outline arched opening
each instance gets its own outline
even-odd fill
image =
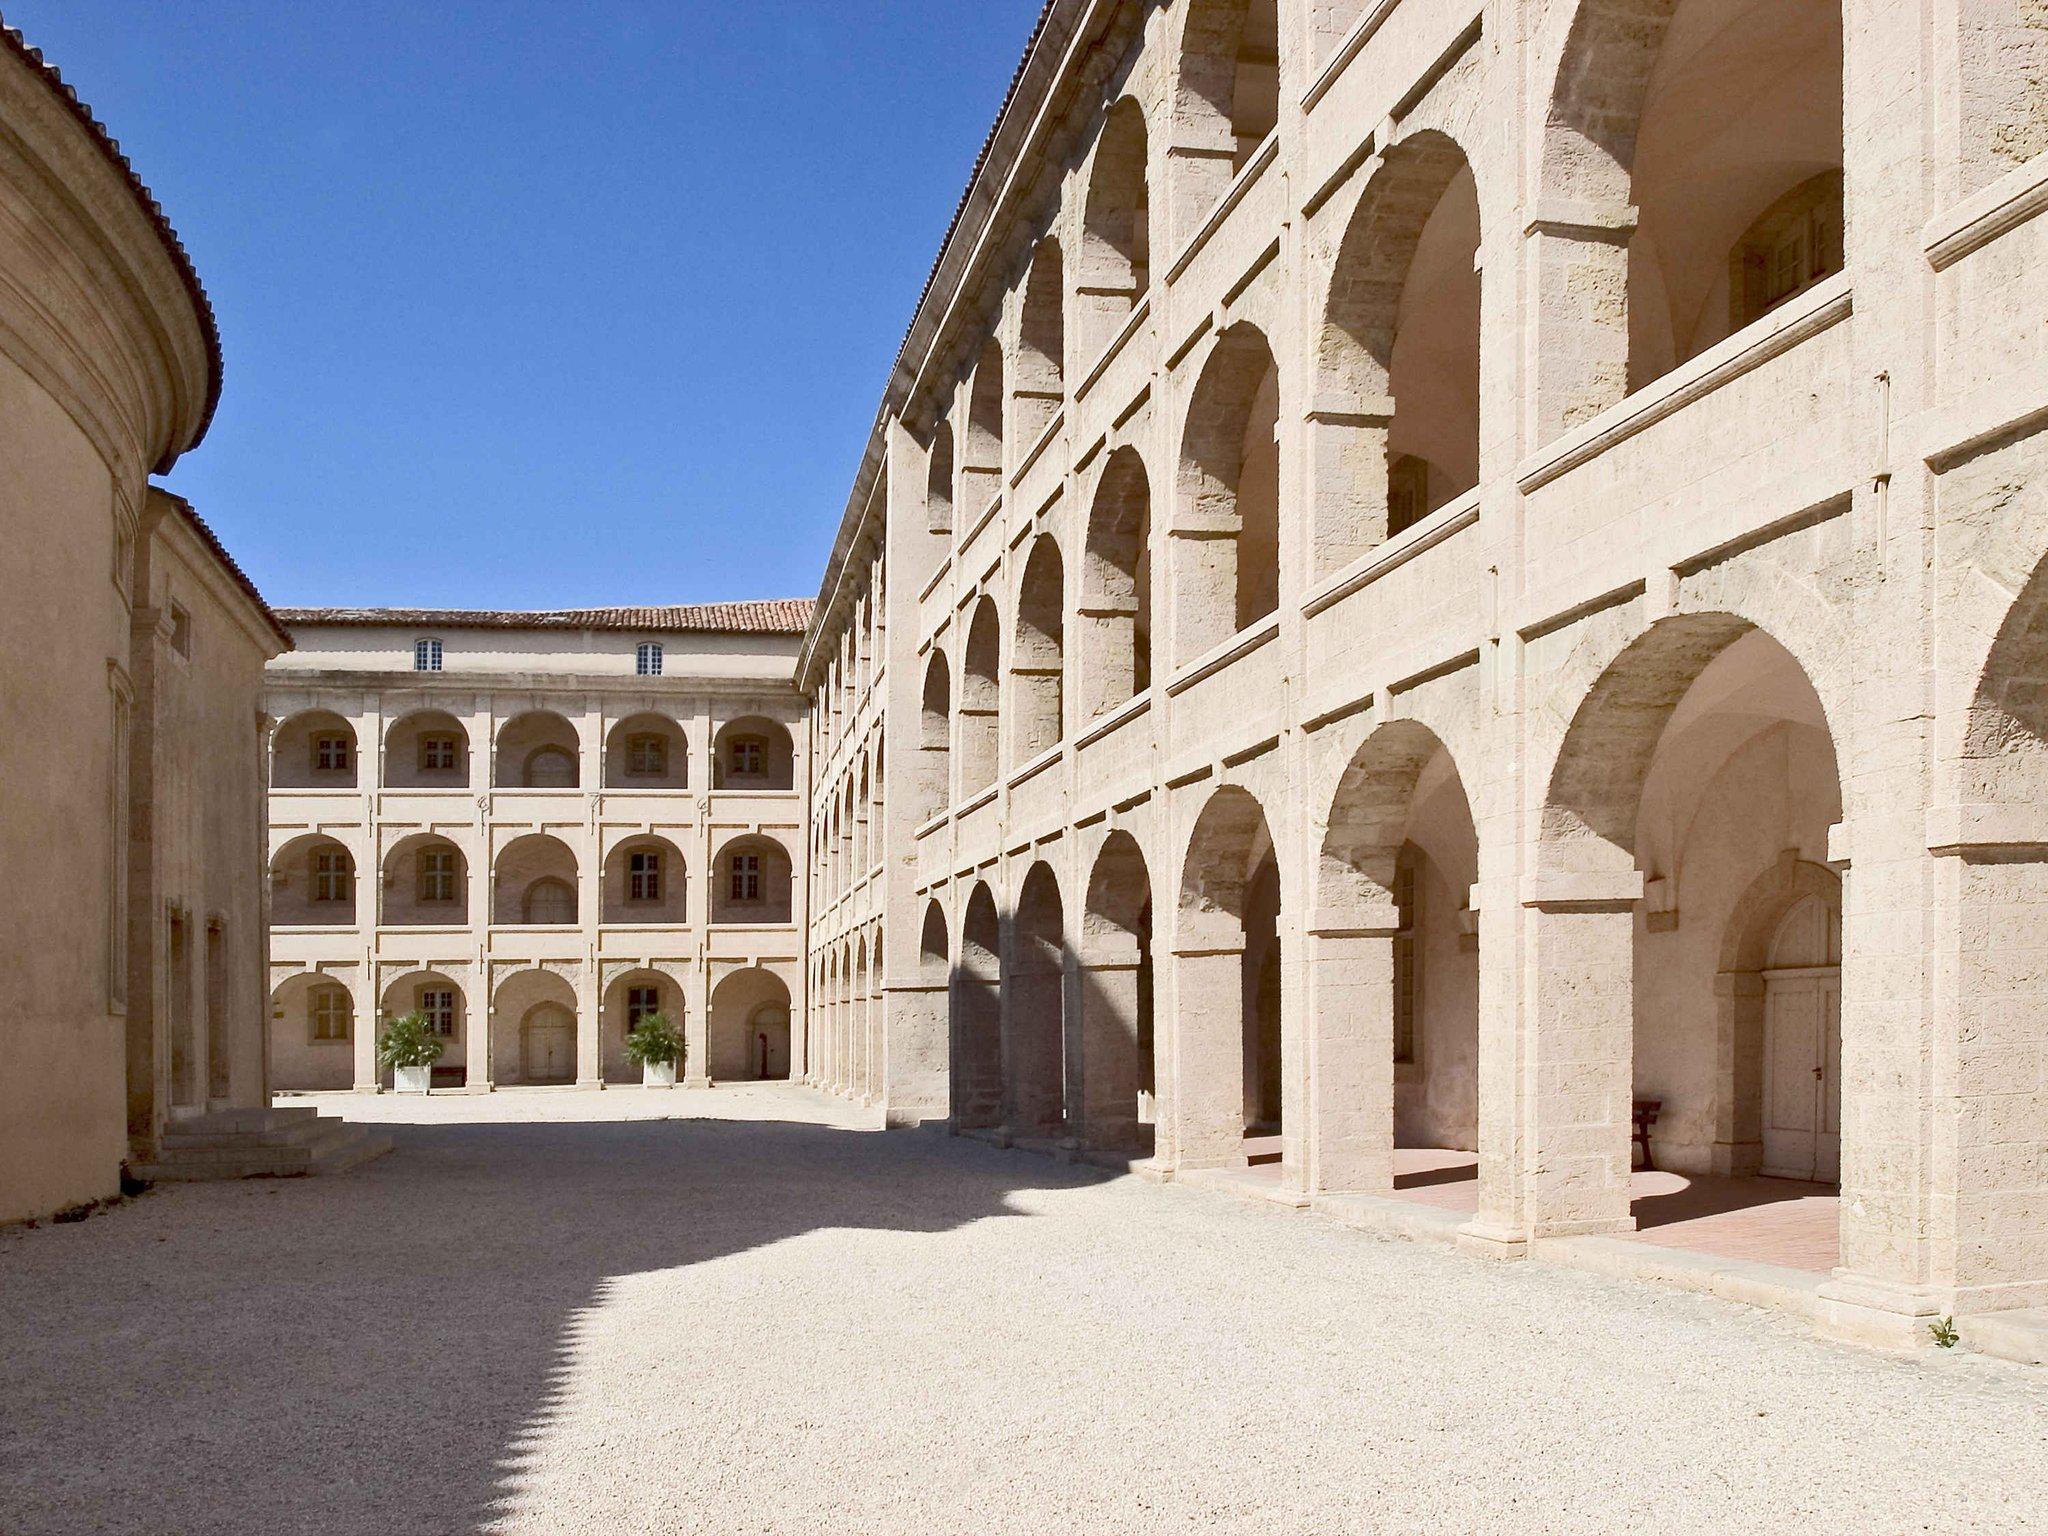
[[[274,927],[353,926],[356,920],[356,872],[353,854],[335,838],[312,833],[292,839],[275,853],[270,861],[271,922]]]
[[[606,1084],[629,1084],[643,1082],[643,1071],[626,1053],[625,1037],[641,1020],[658,1012],[665,1015],[679,1032],[685,1032],[687,1014],[682,984],[664,971],[640,967],[615,977],[605,990],[600,1024],[602,1072]],[[703,1076],[703,1064],[693,1059],[683,1064],[683,1075],[693,1078]]]
[[[1021,764],[1054,747],[1064,736],[1064,569],[1059,547],[1052,535],[1041,535],[1033,544],[1018,587],[1016,615],[1017,630],[1011,661],[1016,728],[1012,738],[1012,763]]]
[[[1542,169],[1543,194],[1573,218],[1538,229],[1539,435],[1545,441],[1600,412],[1843,267],[1843,32],[1840,0],[1582,0],[1565,45],[1549,108]]]
[[[493,1004],[491,1053],[493,1084],[499,1086],[572,1084],[577,1078],[577,999],[569,980],[555,972],[537,968],[516,972],[499,983]]]
[[[1111,454],[1097,489],[1088,524],[1079,615],[1083,629],[1082,686],[1086,690],[1085,715],[1093,719],[1151,687],[1151,653],[1150,486],[1143,462],[1135,449],[1126,446]]]
[[[1312,1189],[1380,1192],[1411,1185],[1436,1186],[1475,1179],[1478,1126],[1478,956],[1476,924],[1467,896],[1477,877],[1477,835],[1463,783],[1448,751],[1428,728],[1411,720],[1383,725],[1361,745],[1339,781],[1321,848],[1313,946],[1314,979],[1313,1034],[1318,1080],[1312,1087],[1315,1121]]]
[[[1106,840],[1090,875],[1080,941],[1079,1017],[1080,1139],[1091,1149],[1147,1155],[1152,1151],[1153,1100],[1155,1096],[1151,892],[1149,872],[1141,849],[1128,832],[1117,831]]]
[[[1284,960],[1278,926],[1279,880],[1273,842],[1261,805],[1244,789],[1226,785],[1211,796],[1196,823],[1183,867],[1175,944],[1176,1037],[1176,1132],[1180,1165],[1192,1168],[1238,1166],[1279,1156],[1272,1139],[1284,1134],[1280,994]]]
[[[1656,623],[1605,669],[1578,707],[1554,765],[1542,814],[1538,888],[1547,894],[1531,910],[1537,1052],[1572,1061],[1572,1085],[1557,1082],[1533,1109],[1539,1174],[1529,1194],[1536,1231],[1648,1228],[1700,1214],[1701,1201],[1722,1198],[1751,1206],[1805,1197],[1811,1185],[1757,1186],[1749,1177],[1760,1170],[1766,976],[1742,968],[1770,950],[1786,905],[1768,893],[1807,866],[1822,866],[1843,807],[1833,736],[1808,674],[1780,642],[1732,614],[1690,614]],[[1784,1262],[1829,1269],[1836,1259],[1835,1206],[1827,1201]],[[1839,1051],[1830,1047],[1808,1067],[1824,1103],[1840,1102]],[[1655,1169],[1630,1177],[1639,1125]],[[1839,990],[1831,1019],[1815,1027],[1839,1041]],[[1820,949],[1840,956],[1839,917]]]
[[[946,914],[941,904],[935,899],[926,901],[920,937],[920,981],[927,986],[945,986],[949,980],[950,952]]]
[[[464,927],[469,921],[467,860],[460,846],[439,834],[417,834],[401,839],[385,856],[382,878],[382,923],[388,926]]]
[[[992,893],[985,883],[977,883],[970,895],[961,923],[961,954],[953,977],[951,1014],[953,1047],[952,1115],[955,1126],[964,1130],[998,1126],[1003,1114],[1002,1034],[1000,1001],[1001,947],[999,918]]]
[[[354,1085],[355,1001],[349,985],[333,975],[310,971],[289,977],[271,992],[270,1045],[270,1078],[273,1089],[291,1091],[346,1090]]]
[[[387,728],[383,772],[384,784],[393,788],[467,788],[470,783],[469,738],[465,726],[451,714],[438,710],[420,710],[409,713]]]
[[[850,1097],[862,1101],[868,1099],[871,1068],[871,973],[867,939],[865,933],[855,940],[848,972],[846,1025],[848,1067],[845,1087]]]
[[[1095,149],[1084,203],[1082,240],[1076,286],[1079,357],[1087,364],[1098,358],[1121,333],[1151,284],[1150,260],[1147,137],[1144,112],[1136,100],[1126,96],[1110,107]]]
[[[1457,144],[1439,133],[1424,132],[1392,145],[1361,198],[1338,252],[1318,351],[1316,400],[1312,420],[1314,499],[1312,517],[1316,575],[1334,573],[1387,537],[1399,533],[1479,483],[1480,212],[1473,174]]]
[[[648,711],[622,719],[608,733],[605,766],[605,787],[624,789],[683,789],[688,787],[688,743],[681,726],[670,716]]]
[[[430,1082],[433,1088],[466,1086],[468,1078],[466,1048],[468,1035],[467,1002],[463,988],[443,971],[423,970],[406,974],[388,983],[380,999],[380,1022],[416,1012],[423,1016],[430,1030],[443,1041],[445,1049],[440,1061],[433,1066]],[[382,1068],[380,1082],[385,1089],[393,1087],[393,1072]]]
[[[2037,8],[2013,5],[2009,0],[1958,0],[1957,89],[1949,99],[1957,113],[1962,193],[1974,192],[2048,148],[2048,28]]]
[[[1065,349],[1065,277],[1063,251],[1057,240],[1047,236],[1038,243],[1024,288],[1020,320],[1019,352],[1015,374],[1015,409],[1021,445],[1027,449],[1036,442],[1064,403]]]
[[[576,923],[578,871],[576,856],[561,840],[541,833],[516,838],[499,851],[493,873],[492,922],[501,925],[569,926]]]
[[[1066,953],[1062,900],[1052,868],[1040,861],[1030,868],[1021,887],[1011,927],[1009,956],[1002,983],[1002,1063],[1005,1101],[1004,1122],[1015,1137],[1056,1135],[1066,1120]]]
[[[1168,156],[1175,175],[1174,200],[1179,240],[1186,242],[1277,125],[1279,100],[1279,32],[1276,0],[1192,0],[1187,9],[1173,103],[1173,137]]]
[[[354,727],[340,715],[328,710],[308,710],[286,719],[275,730],[272,741],[271,786],[283,789],[351,788],[357,784],[357,743]]]
[[[688,878],[685,858],[673,843],[656,835],[627,836],[612,848],[605,861],[601,915],[604,923],[650,926],[682,926],[688,923]]]
[[[961,481],[966,526],[959,530],[962,534],[974,527],[1000,494],[1003,474],[1005,387],[1005,361],[1001,344],[992,338],[985,343],[971,382]]]
[[[866,878],[874,863],[874,854],[870,839],[869,804],[871,789],[871,777],[867,759],[863,757],[859,772],[858,786],[853,798],[854,836],[854,879],[858,881]]]
[[[493,784],[500,788],[575,788],[580,783],[579,742],[574,728],[566,718],[552,711],[531,711],[509,720],[499,731]]]
[[[714,738],[714,790],[787,791],[794,787],[794,748],[788,729],[779,722],[758,715],[727,721]]]
[[[955,461],[953,432],[950,424],[941,421],[934,430],[929,452],[926,499],[926,526],[929,533],[936,535],[950,535],[953,528]]]
[[[792,861],[787,851],[777,841],[762,835],[747,835],[726,843],[715,857],[716,876],[712,898],[711,921],[715,924],[788,924],[791,920]]]
[[[1182,442],[1179,503],[1172,532],[1176,664],[1184,665],[1276,611],[1278,604],[1278,373],[1265,337],[1247,322],[1224,331],[1209,356],[1191,398]]]
[[[709,1075],[716,1081],[786,1080],[790,1075],[790,998],[786,984],[775,974],[759,967],[735,971],[720,981],[711,995],[708,1028]]]
[[[975,606],[964,646],[959,714],[960,795],[963,799],[975,796],[995,782],[999,763],[1000,655],[1000,625],[995,602],[985,595]]]

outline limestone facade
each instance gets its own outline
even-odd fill
[[[3,26],[0,30],[0,418],[0,868],[6,871],[0,968],[7,1070],[0,1072],[0,1223],[39,1217],[115,1195],[124,1162],[152,1160],[173,1117],[268,1102],[259,1011],[265,918],[261,894],[261,666],[290,643],[253,589],[186,503],[148,484],[202,438],[221,384],[214,320],[181,245],[111,139],[43,59]]]
[[[660,1009],[685,1030],[689,1082],[789,1076],[791,1011],[801,1005],[807,762],[803,702],[789,679],[808,604],[767,602],[559,613],[284,610],[299,647],[270,670],[270,1043],[279,1089],[379,1088],[374,1042],[381,1018],[424,1008],[448,1039],[436,1085],[481,1091],[520,1084],[638,1082],[623,1036],[641,1014]]]
[[[1654,1100],[1653,1156],[1675,1170],[1840,1181],[1840,1263],[1824,1295],[1832,1328],[1909,1339],[1929,1316],[2048,1304],[2048,511],[2044,511],[2048,175],[2043,16],[1984,0],[1050,0],[890,376],[800,656],[818,774],[805,1076],[911,1119],[1141,1158],[1160,1176],[1235,1164],[1270,1146],[1300,1197],[1388,1190],[1397,1145],[1475,1150],[1481,1191],[1466,1246],[1507,1257],[1548,1236],[1628,1231],[1636,1105]]]

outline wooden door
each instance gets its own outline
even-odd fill
[[[1840,1163],[1839,971],[1831,966],[1766,972],[1765,997],[1763,1175],[1833,1183],[1838,1180]]]

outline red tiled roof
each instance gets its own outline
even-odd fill
[[[209,386],[203,413],[188,448],[204,439],[220,400],[224,363],[216,315],[186,248],[160,206],[114,138],[52,64],[0,15],[0,45],[26,62],[85,129],[100,152],[124,178],[133,197],[154,228],[191,298],[208,354]],[[160,474],[170,467],[168,459],[153,467]]]
[[[538,629],[802,635],[806,629],[812,605],[810,599],[779,599],[686,605],[636,606],[541,611],[377,608],[283,608],[277,614],[285,625],[391,626],[454,629]]]

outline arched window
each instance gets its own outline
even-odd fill
[[[1110,110],[1096,147],[1085,201],[1076,286],[1081,366],[1093,361],[1116,338],[1151,284],[1146,121],[1138,102],[1126,96]]]

